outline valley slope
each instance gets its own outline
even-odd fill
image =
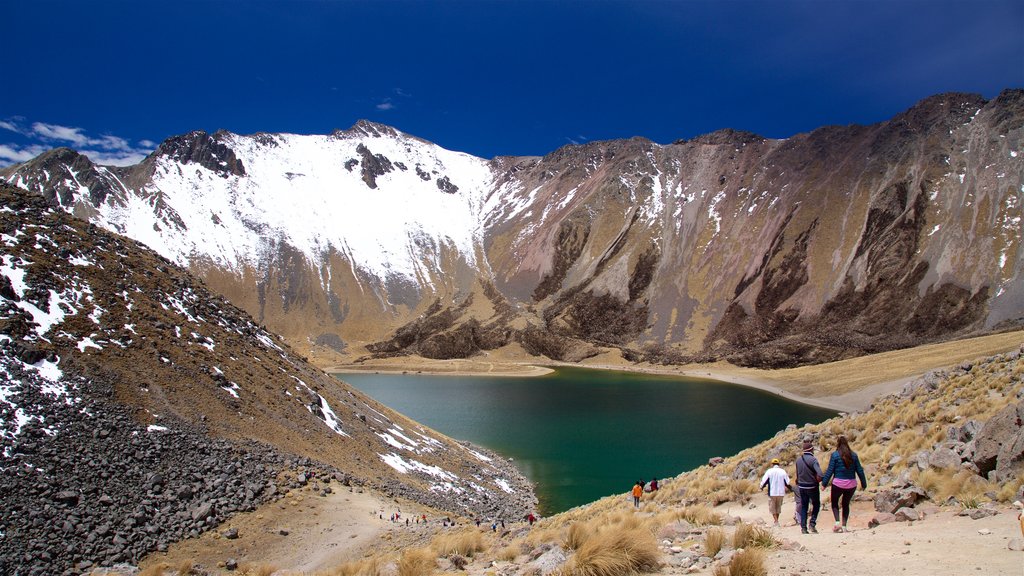
[[[124,168],[98,166],[70,149],[58,149],[0,172],[0,177],[100,226],[131,236],[202,277],[207,284],[322,365],[372,354],[462,358],[514,344],[534,355],[575,362],[611,347],[629,360],[662,363],[725,360],[741,365],[776,368],[818,363],[1019,326],[1024,316],[1024,255],[1020,243],[1024,166],[1024,90],[1007,90],[991,101],[969,94],[934,95],[888,121],[869,126],[831,126],[777,141],[729,129],[663,146],[641,138],[567,146],[542,157],[502,157],[486,160],[447,150],[384,125],[367,122],[327,135],[192,133],[168,139],[140,165]]]
[[[333,482],[373,489],[454,514],[520,516],[537,504],[528,481],[506,459],[451,439],[411,421],[316,368],[240,310],[207,290],[200,280],[135,241],[105,231],[56,209],[39,196],[0,184],[0,470],[0,572],[19,574],[79,573],[91,564],[139,560],[143,555],[213,527],[236,512],[282,497],[286,490],[314,483],[322,489]]]

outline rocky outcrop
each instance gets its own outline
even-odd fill
[[[220,140],[221,133],[210,135],[203,131],[194,131],[184,135],[172,137],[164,141],[158,148],[155,154],[160,155],[184,164],[194,163],[204,167],[223,178],[230,176],[245,176],[246,172],[242,161],[237,157],[232,149]]]
[[[975,446],[971,460],[981,474],[996,482],[1002,482],[1010,478],[1019,477],[1024,467],[1024,401],[1007,407],[985,423],[974,440]]]

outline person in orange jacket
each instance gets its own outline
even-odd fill
[[[632,494],[634,502],[634,506],[639,509],[640,501],[641,497],[643,493],[643,487],[640,481],[637,481],[632,490]]]

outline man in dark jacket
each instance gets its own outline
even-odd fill
[[[800,511],[800,518],[801,530],[803,534],[808,534],[808,505],[811,505],[809,529],[811,533],[817,533],[816,522],[820,509],[820,498],[819,483],[823,476],[822,470],[819,463],[813,453],[813,447],[811,441],[803,441],[803,452],[796,460],[796,481],[800,495],[801,506]]]

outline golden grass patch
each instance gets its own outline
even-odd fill
[[[775,546],[779,543],[769,529],[763,527],[741,522],[737,525],[733,534],[733,547],[737,549],[745,549],[753,547],[762,548],[770,548]]]
[[[610,527],[596,532],[579,547],[575,554],[563,568],[562,572],[563,576],[626,576],[638,573],[656,571],[660,563],[660,552],[655,538],[649,531],[642,529],[623,529],[619,527]]]
[[[430,548],[414,548],[405,550],[399,559],[397,567],[398,571],[398,576],[429,576],[437,570],[436,555]]]
[[[711,528],[706,532],[704,542],[704,552],[707,557],[714,557],[724,546],[726,539],[724,530],[720,527],[715,527]]]
[[[476,530],[471,529],[449,534],[443,534],[437,537],[432,541],[431,546],[438,556],[444,557],[453,554],[459,554],[463,556],[470,557],[479,552],[483,551],[486,547],[483,534]]]
[[[733,555],[728,564],[724,565],[717,565],[713,571],[714,576],[767,576],[768,572],[765,562],[765,555],[762,549],[756,548],[751,548],[740,551]]]

